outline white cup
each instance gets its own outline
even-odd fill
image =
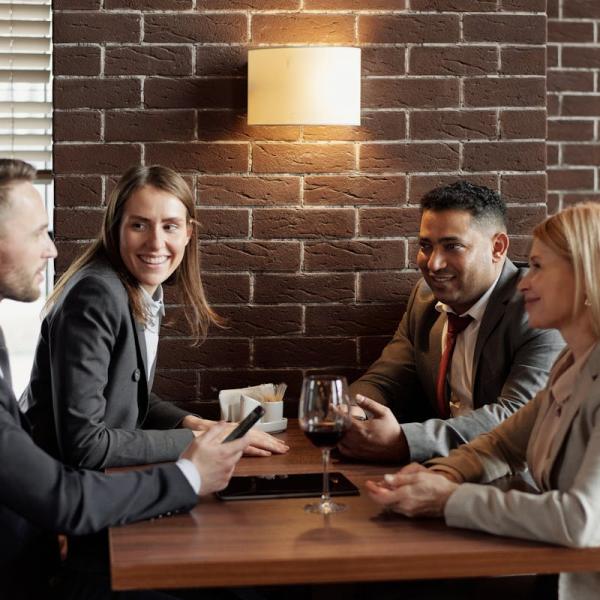
[[[256,407],[261,406],[260,402],[253,398],[242,393],[240,403],[240,421],[250,414]],[[261,419],[259,422],[263,420]]]
[[[263,402],[262,405],[265,411],[265,413],[263,417],[263,421],[266,422],[281,421],[283,418],[283,401],[270,401],[268,402]]]

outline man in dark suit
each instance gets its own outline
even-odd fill
[[[448,454],[451,449],[493,428],[527,402],[544,386],[551,366],[564,343],[556,331],[530,329],[517,284],[523,272],[506,257],[509,244],[506,225],[506,206],[494,190],[460,181],[452,185],[433,190],[423,197],[417,263],[424,277],[415,286],[398,329],[380,357],[349,389],[357,404],[373,417],[363,421],[355,420],[352,428],[339,446],[343,454],[357,458],[400,462],[423,461],[436,456]]]
[[[20,411],[12,390],[10,368],[3,334],[0,329],[0,597],[12,600],[47,599],[49,595],[48,582],[58,568],[57,532],[80,535],[98,532],[110,526],[192,508],[200,495],[210,494],[226,485],[247,443],[247,438],[221,445],[223,427],[217,426],[193,441],[176,463],[159,466],[149,470],[109,475],[67,467],[42,451],[30,438],[28,421]],[[36,170],[21,161],[0,159],[0,298],[27,302],[37,299],[47,261],[56,255],[56,250],[47,233],[47,216],[39,194],[32,184]],[[89,598],[92,590],[95,598],[111,596],[108,587],[76,592],[67,584],[63,592],[79,599]]]

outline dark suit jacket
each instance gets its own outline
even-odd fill
[[[148,392],[146,350],[143,328],[133,320],[125,288],[111,266],[100,261],[85,267],[71,278],[61,296],[43,321],[27,396],[29,405],[28,417],[32,423],[34,440],[52,455],[74,466],[94,469],[175,460],[194,437],[188,429],[173,429],[188,413]]]
[[[11,389],[0,377],[0,598],[41,600],[48,597],[44,590],[48,577],[57,566],[58,558],[56,539],[56,532],[79,535],[97,532],[109,526],[152,517],[171,511],[188,510],[195,505],[197,498],[181,471],[173,464],[156,467],[149,471],[125,473],[107,476],[93,471],[76,470],[59,463],[35,445],[28,432],[28,422],[20,412]]]
[[[446,315],[435,310],[436,300],[424,280],[419,281],[411,294],[406,311],[393,338],[383,351],[380,357],[350,389],[352,394],[361,393],[391,407],[403,427],[409,446],[411,459],[420,462],[435,456],[444,456],[453,448],[493,428],[533,397],[545,385],[551,366],[565,343],[556,330],[538,330],[529,328],[521,296],[516,288],[523,271],[507,260],[486,308],[478,334],[474,355],[473,402],[475,410],[468,415],[444,420],[438,418],[435,396],[435,386],[441,355],[441,337]]]

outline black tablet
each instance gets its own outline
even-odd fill
[[[319,497],[322,492],[323,477],[321,473],[304,473],[300,474],[285,474],[262,476],[246,476],[232,477],[228,486],[223,490],[215,494],[222,500],[239,500],[271,498]],[[329,477],[330,492],[331,496],[355,496],[360,494],[358,488],[340,472],[330,472]]]

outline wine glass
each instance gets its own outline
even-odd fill
[[[299,407],[299,425],[313,444],[322,449],[323,469],[323,490],[320,502],[306,505],[304,511],[328,514],[345,510],[345,505],[331,501],[329,493],[329,483],[328,470],[330,451],[340,441],[351,425],[350,404],[347,383],[345,377],[333,375],[313,375],[304,377]]]

